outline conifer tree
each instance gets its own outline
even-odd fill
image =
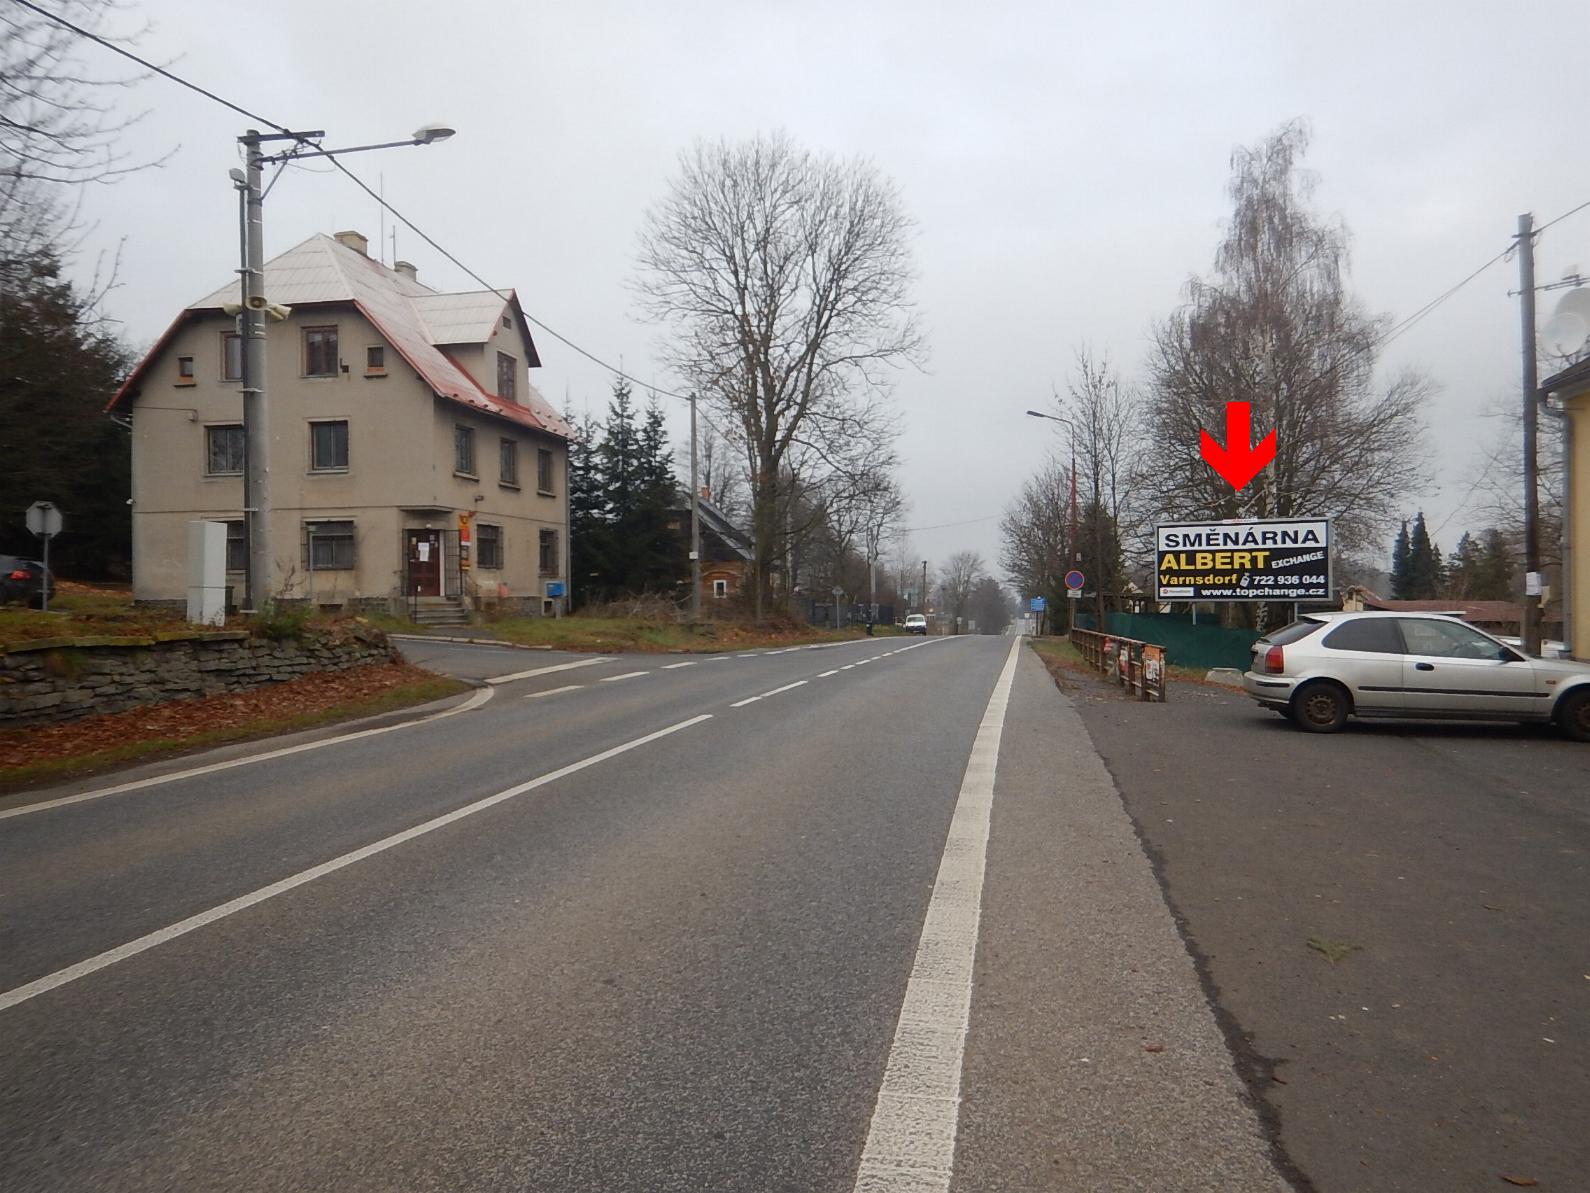
[[[1416,516],[1409,538],[1407,573],[1407,599],[1432,599],[1438,596],[1442,578],[1442,560],[1438,549],[1430,539],[1424,514],[1421,509]]]
[[[576,607],[588,604],[602,584],[605,572],[606,522],[601,505],[600,478],[596,469],[595,440],[602,427],[592,418],[581,418],[569,410],[565,417],[571,428],[569,443],[569,520],[572,596]]]
[[[1408,521],[1403,519],[1393,547],[1391,573],[1391,598],[1396,599],[1409,599],[1409,564],[1410,546]]]

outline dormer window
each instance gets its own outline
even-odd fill
[[[516,401],[516,372],[517,360],[512,356],[498,352],[497,357],[497,392],[499,397],[511,401]]]

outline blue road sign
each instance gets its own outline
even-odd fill
[[[1079,590],[1083,588],[1085,582],[1085,578],[1082,572],[1077,569],[1071,569],[1064,575],[1064,583],[1067,588],[1073,590]]]
[[[1031,612],[1041,612],[1045,610],[1046,606],[1046,601],[1044,597],[1040,596],[1031,598],[1029,607]]]

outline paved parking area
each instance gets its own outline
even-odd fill
[[[1168,705],[1134,704],[1102,681],[1082,674],[1064,683],[1133,816],[1245,1074],[1303,1190],[1426,1190],[1506,1189],[1508,1177],[1559,1190],[1583,1188],[1590,1161],[1590,829],[1590,746],[1568,742],[1549,730],[1454,724],[1353,724],[1335,737],[1304,734],[1230,689],[1174,684]]]

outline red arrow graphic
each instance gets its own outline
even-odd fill
[[[1273,430],[1256,448],[1251,441],[1251,410],[1248,402],[1232,401],[1226,404],[1226,445],[1222,446],[1205,430],[1201,430],[1201,456],[1224,479],[1239,491],[1249,484],[1257,474],[1273,460],[1276,450],[1276,435]]]

